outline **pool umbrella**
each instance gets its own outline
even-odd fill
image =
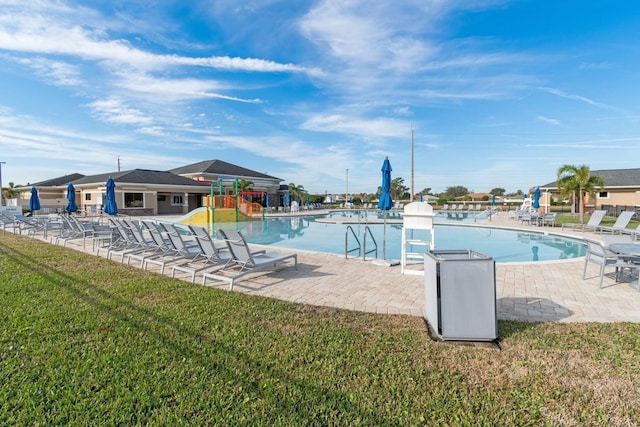
[[[391,184],[391,173],[392,169],[388,157],[384,161],[381,169],[382,173],[382,179],[381,192],[378,203],[378,209],[383,210],[383,252],[382,250],[383,259],[386,259],[386,227],[387,213],[393,206],[393,201],[390,194]]]
[[[285,208],[289,206],[290,202],[290,193],[288,192],[286,192],[284,196],[284,198],[283,203]]]
[[[495,206],[496,204],[496,199],[495,195],[492,195],[491,204]]]
[[[31,193],[31,195],[29,203],[29,210],[32,212],[39,210],[40,210],[40,202],[37,190],[35,186],[32,186]]]
[[[265,202],[266,207],[269,207],[270,203],[270,198],[269,193],[266,193]]]
[[[67,198],[68,204],[67,202],[66,210],[70,213],[76,212],[78,209],[76,202],[75,189],[73,185],[74,184],[69,183],[67,187]]]
[[[541,193],[539,188],[538,186],[534,192],[534,197],[533,201],[532,206],[534,209],[538,209],[540,206],[539,201],[540,197],[540,193]]]
[[[106,202],[103,209],[104,212],[110,215],[117,215],[118,209],[115,199],[115,183],[111,176],[109,177],[106,183]]]

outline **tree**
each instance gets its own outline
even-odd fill
[[[469,194],[469,192],[467,188],[459,185],[460,186],[453,186],[447,187],[447,188],[444,193],[444,198],[449,199],[447,200],[452,200],[458,197],[465,196]]]
[[[580,222],[584,223],[584,196],[588,194],[590,195],[595,193],[597,186],[601,191],[607,184],[601,176],[591,175],[590,168],[586,165],[577,166],[565,164],[559,168],[557,174],[557,185],[562,195],[571,195],[575,203],[576,191],[579,198],[579,208]]]
[[[425,188],[418,193],[419,196],[423,196],[431,194],[431,188]]]
[[[504,195],[506,191],[504,188],[493,188],[489,193],[496,196],[504,196]]]
[[[252,181],[243,179],[239,179],[241,180],[238,180],[238,190],[239,192],[250,191],[252,188],[254,184]]]
[[[306,191],[302,185],[297,185],[292,182],[288,184],[288,190],[292,196],[292,200],[297,197],[300,201],[304,200],[304,197],[307,192]]]
[[[15,187],[15,185],[13,182],[9,182],[7,187],[3,187],[1,190],[3,195],[3,199],[12,199],[18,196],[18,191]]]
[[[393,200],[401,200],[406,199],[411,196],[408,194],[409,188],[404,185],[404,179],[399,177],[392,179],[390,188],[390,192]]]

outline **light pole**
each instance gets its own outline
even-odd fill
[[[3,200],[2,181],[2,164],[6,164],[6,162],[2,161],[0,161],[0,206],[4,205],[3,204]]]
[[[346,184],[345,201],[345,208],[347,207],[348,199],[348,176],[349,170],[347,167],[346,172]]]

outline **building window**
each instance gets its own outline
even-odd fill
[[[91,193],[85,193],[85,201],[90,201],[91,199]]]
[[[181,195],[175,194],[173,195],[172,196],[172,206],[181,205],[183,205],[183,196]]]
[[[601,199],[608,199],[609,197],[609,193],[608,191],[598,192],[598,198]]]
[[[143,201],[143,193],[124,193],[124,207],[127,208],[142,208],[144,204]]]

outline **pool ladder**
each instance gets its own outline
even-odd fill
[[[363,245],[359,244],[361,243],[352,227],[348,225],[345,234],[345,259],[348,258],[348,255],[353,252],[358,251],[358,258],[361,254],[364,260],[366,260],[366,256],[370,253],[375,252],[375,256],[377,259],[378,250],[378,246],[376,241],[369,227],[370,226],[365,226],[363,234]],[[367,239],[369,236],[373,244],[373,249],[367,250]],[[350,249],[349,248],[349,239],[351,235],[353,241],[355,241],[356,246]]]

